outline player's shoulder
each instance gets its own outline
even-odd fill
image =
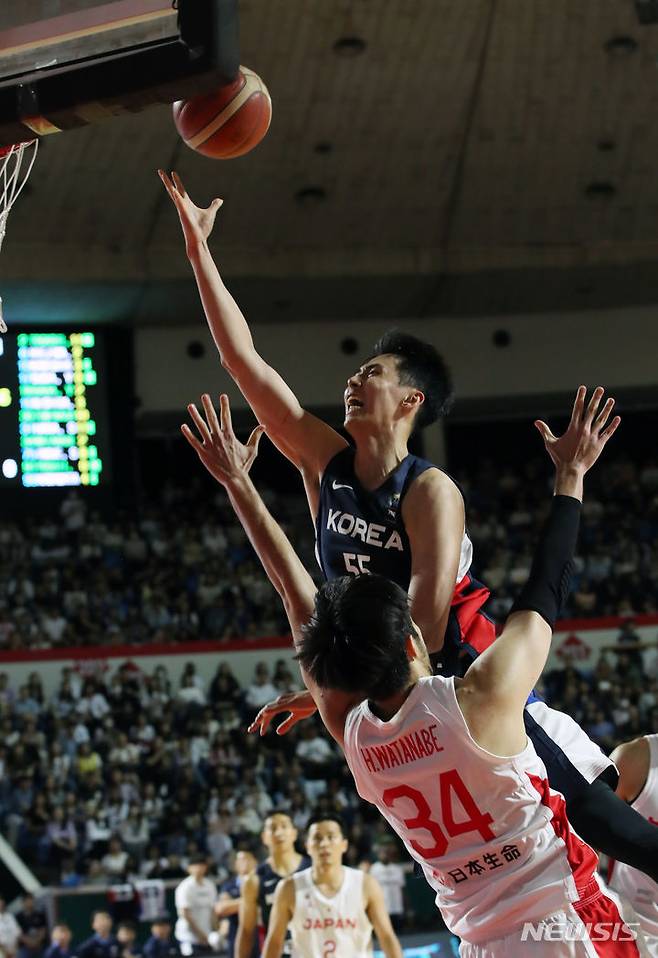
[[[428,463],[426,468],[411,478],[408,484],[402,508],[407,511],[411,509],[430,509],[452,507],[463,509],[463,495],[456,481],[447,473],[433,464]]]

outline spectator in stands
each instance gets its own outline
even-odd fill
[[[155,919],[151,924],[151,934],[144,944],[142,951],[144,958],[180,958],[180,948],[178,942],[172,936],[171,922],[168,916],[164,915]],[[231,958],[233,953],[229,952],[229,958]]]
[[[175,936],[180,946],[182,954],[186,956],[204,956],[211,953],[208,937],[213,930],[215,924],[214,915],[214,907],[217,896],[216,886],[207,876],[208,864],[204,855],[196,855],[188,865],[188,876],[177,887],[175,893],[175,901],[178,917],[175,928]]]
[[[35,906],[34,896],[30,893],[25,893],[22,899],[22,907],[16,914],[16,918],[21,930],[21,935],[19,941],[18,958],[40,958],[44,949],[48,930],[47,922],[44,912]]]
[[[72,934],[69,926],[63,923],[58,923],[52,928],[50,943],[43,954],[43,958],[71,958],[72,953],[71,948]]]
[[[403,868],[396,860],[396,843],[386,841],[380,844],[377,849],[377,860],[371,865],[369,872],[380,884],[383,890],[385,905],[391,920],[394,930],[398,933],[403,929],[405,909],[404,904],[404,893],[406,880]]]
[[[0,896],[0,951],[5,958],[16,958],[17,950],[21,934],[21,929],[14,916],[6,910],[6,902],[4,898]]]
[[[134,923],[130,921],[120,921],[117,926],[116,937],[120,947],[120,958],[138,958],[142,954],[136,946],[137,932]]]
[[[109,912],[102,910],[93,912],[91,924],[94,934],[76,948],[76,958],[120,958],[121,948],[116,938],[112,934],[113,921]]]
[[[110,838],[108,850],[101,860],[102,867],[112,880],[122,880],[125,876],[129,857],[127,851],[124,849],[120,838],[115,835]]]
[[[245,702],[251,712],[256,711],[262,707],[277,696],[278,692],[276,688],[270,680],[269,668],[265,662],[259,662],[256,666],[254,672],[254,678],[252,682],[248,687],[245,694]]]

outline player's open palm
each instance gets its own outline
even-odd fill
[[[262,707],[248,728],[248,732],[252,733],[258,731],[261,736],[265,735],[273,719],[280,714],[288,713],[287,717],[276,729],[277,735],[284,735],[298,722],[310,717],[318,711],[310,692],[305,690],[283,694],[273,701]]]
[[[577,392],[568,428],[562,436],[556,437],[545,422],[536,420],[535,425],[541,434],[548,452],[556,467],[571,466],[585,472],[597,461],[604,447],[619,425],[621,417],[610,418],[615,401],[611,396],[602,404],[604,393],[603,387],[596,387],[589,402],[585,407],[586,387],[581,385]]]
[[[223,202],[221,199],[214,199],[208,208],[201,208],[196,206],[189,196],[180,177],[174,172],[169,176],[162,170],[157,171],[178,212],[185,239],[188,254],[197,245],[206,241],[212,231],[217,213]]]
[[[209,394],[203,394],[202,399],[205,417],[201,415],[195,404],[189,404],[188,411],[198,431],[199,439],[185,423],[181,427],[182,433],[208,471],[221,483],[225,485],[249,472],[257,453],[260,439],[264,431],[264,427],[259,425],[252,432],[246,444],[241,443],[236,437],[233,431],[228,397],[224,393],[220,397],[220,414],[219,418]]]

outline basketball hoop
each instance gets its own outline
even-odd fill
[[[0,251],[5,236],[7,220],[10,210],[26,184],[33,167],[38,149],[38,138],[5,147],[0,147]],[[2,313],[2,299],[0,295],[0,332],[6,333],[7,329]]]

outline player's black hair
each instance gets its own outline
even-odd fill
[[[276,816],[282,816],[288,818],[293,826],[294,828],[294,823],[291,814],[289,810],[284,808],[273,808],[268,812],[263,821],[263,828],[266,822]],[[253,850],[251,849],[245,849],[248,850]]]
[[[407,687],[410,680],[410,666],[405,646],[406,636],[415,633],[410,614],[407,594],[396,584],[382,576],[381,575],[345,576],[324,583],[316,594],[313,614],[304,629],[297,656],[301,665],[321,688],[361,693],[375,701],[385,699]]]
[[[324,812],[320,811],[315,813],[311,816],[306,824],[305,831],[308,834],[312,825],[327,821],[337,823],[344,838],[347,837],[347,831],[345,821],[341,815],[333,811],[328,811]]]
[[[449,412],[454,400],[453,382],[449,368],[434,346],[398,329],[390,329],[375,344],[367,361],[378,355],[391,354],[397,357],[400,384],[412,386],[422,391],[425,397],[417,415],[415,424],[416,428],[424,428]]]

